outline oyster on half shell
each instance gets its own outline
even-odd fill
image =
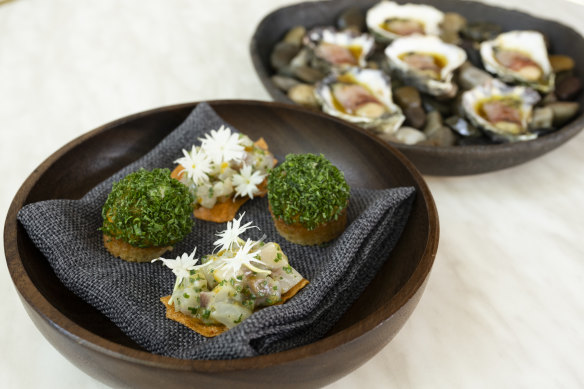
[[[379,70],[356,68],[348,69],[340,74],[332,73],[316,85],[315,96],[322,106],[324,112],[369,129],[383,133],[391,133],[396,131],[401,125],[405,119],[400,108],[393,102],[390,79],[385,73]]]
[[[484,66],[488,71],[497,75],[504,81],[508,83],[520,83],[525,84],[539,91],[546,93],[554,90],[555,76],[550,63],[543,35],[535,31],[510,31],[499,35],[493,40],[483,42],[480,47],[480,53]]]
[[[511,142],[535,139],[539,135],[529,131],[529,124],[532,118],[532,108],[540,99],[539,94],[533,89],[522,86],[509,86],[498,80],[494,79],[465,92],[462,96],[462,107],[465,114],[470,121],[485,132],[492,140],[499,142]]]
[[[342,69],[355,66],[360,67],[366,67],[366,57],[373,51],[374,45],[374,38],[368,34],[360,34],[350,30],[340,31],[328,27],[326,28],[315,28],[307,32],[304,38],[304,44],[309,48],[312,53],[312,65],[317,68],[325,72],[335,69]]]
[[[380,42],[386,43],[401,37],[413,35],[440,35],[440,25],[444,18],[444,14],[436,8],[427,5],[415,4],[407,4],[401,5],[391,1],[382,1],[369,9],[366,16],[366,23],[369,29]]]
[[[405,83],[416,87],[423,92],[436,96],[452,97],[456,94],[457,88],[456,84],[452,82],[454,71],[466,61],[467,56],[465,51],[456,45],[448,44],[433,36],[414,36],[397,39],[385,49],[385,53],[390,67]]]

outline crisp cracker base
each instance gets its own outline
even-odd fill
[[[222,324],[212,325],[214,324],[208,325],[204,323],[199,319],[185,314],[181,312],[175,311],[174,306],[169,304],[170,296],[165,296],[159,299],[166,307],[166,318],[176,321],[182,324],[200,334],[206,337],[214,337],[226,331],[227,327]]]
[[[185,314],[181,312],[176,311],[173,306],[168,303],[171,296],[165,296],[160,298],[160,301],[166,306],[166,318],[179,322],[194,331],[206,337],[214,337],[228,330],[226,326],[222,324],[205,324],[199,319]],[[304,278],[300,281],[289,290],[281,296],[281,301],[273,305],[283,304],[295,295],[300,290],[310,282]]]
[[[240,207],[248,201],[249,197],[241,197],[236,199],[232,197],[229,198],[225,201],[216,203],[212,208],[208,208],[201,206],[195,209],[193,213],[195,218],[206,221],[218,223],[223,223],[234,219]]]
[[[141,248],[133,246],[122,240],[103,234],[103,242],[106,249],[114,256],[130,262],[149,262],[154,259],[159,257],[166,252],[172,250],[172,246],[162,247],[153,247]]]
[[[345,230],[347,223],[347,207],[343,210],[341,214],[337,219],[318,225],[314,230],[309,230],[300,223],[287,224],[284,220],[275,216],[272,211],[271,206],[269,206],[269,210],[278,233],[287,240],[293,243],[307,246],[323,244],[337,238]]]

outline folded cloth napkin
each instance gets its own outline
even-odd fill
[[[18,218],[35,244],[47,259],[62,283],[73,292],[100,311],[132,339],[150,352],[176,358],[191,359],[229,359],[253,356],[281,351],[313,342],[324,336],[367,286],[396,244],[407,221],[414,196],[414,188],[397,188],[381,190],[352,188],[348,217],[348,225],[343,234],[327,246],[306,247],[287,242],[276,231],[268,210],[267,198],[256,198],[247,202],[241,210],[246,212],[243,222],[252,220],[262,231],[250,230],[243,238],[259,239],[262,234],[267,235],[266,242],[273,241],[280,243],[290,262],[310,283],[288,302],[260,310],[234,328],[214,338],[206,338],[176,322],[165,318],[165,308],[158,298],[171,294],[174,283],[174,274],[160,263],[131,263],[113,257],[103,246],[101,232],[97,230],[102,225],[101,209],[114,182],[141,168],[173,167],[173,161],[181,156],[182,147],[188,149],[206,133],[223,125],[236,129],[222,120],[207,103],[200,103],[183,123],[146,155],[98,185],[79,200],[51,200],[28,204],[19,211]],[[199,254],[212,253],[216,233],[224,229],[226,225],[196,220],[192,232],[164,257],[173,258],[185,252],[191,253],[195,245]]]

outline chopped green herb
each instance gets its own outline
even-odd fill
[[[235,323],[238,324],[236,323],[241,323],[242,319],[242,314],[240,314],[239,318],[233,322]]]
[[[345,180],[343,173],[321,155],[307,154],[288,154],[284,162],[272,170],[268,179],[268,197],[271,209],[275,217],[281,219],[288,224],[299,223],[310,230],[339,216],[347,206],[350,193],[350,189]]]
[[[184,293],[183,296],[184,297],[187,299],[190,298],[190,295],[186,293]]]
[[[157,247],[171,245],[181,240],[191,231],[193,223],[192,215],[192,204],[195,199],[186,186],[170,177],[170,169],[155,169],[151,171],[142,169],[128,175],[113,185],[112,189],[102,209],[103,224],[100,230],[106,235],[120,239],[136,247]]]
[[[280,261],[281,259],[282,261],[282,254],[279,252],[278,252],[275,259],[274,258],[274,262],[276,262],[276,263]]]
[[[292,272],[292,267],[290,266],[285,266],[282,268],[287,274],[291,274]]]

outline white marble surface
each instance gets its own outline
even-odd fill
[[[396,338],[368,363],[329,387],[334,389],[361,387],[378,388],[584,388],[584,242],[584,133],[566,145],[528,164],[496,173],[456,178],[426,177],[440,212],[441,232],[440,247],[427,289],[416,311]],[[269,99],[254,72],[248,52],[248,42],[258,21],[268,12],[292,1],[288,0],[128,0],[124,1],[14,0],[0,5],[0,178],[0,214],[3,218],[16,191],[33,169],[62,145],[92,128],[122,116],[158,106],[197,100],[229,98]],[[53,349],[35,328],[21,306],[5,265],[0,265],[0,300],[4,309],[0,319],[0,385],[4,388],[56,387],[65,388],[100,388],[104,386],[80,371]],[[490,0],[496,4],[528,10],[533,14],[560,19],[584,33],[582,0]]]

